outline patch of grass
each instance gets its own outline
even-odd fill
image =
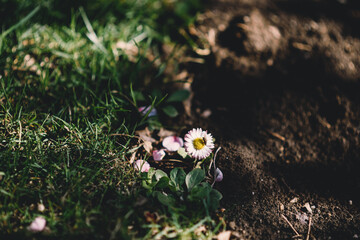
[[[1,19],[3,31],[0,40],[0,225],[2,234],[23,237],[29,234],[26,228],[36,216],[41,215],[47,219],[47,229],[39,237],[88,236],[94,238],[114,238],[129,239],[135,237],[151,238],[155,236],[191,238],[198,227],[206,224],[210,226],[207,234],[199,233],[198,238],[210,238],[217,231],[213,220],[195,215],[191,218],[174,213],[163,207],[159,207],[149,198],[147,204],[141,204],[143,196],[139,178],[129,163],[129,158],[139,146],[138,139],[133,137],[135,130],[149,123],[138,112],[138,101],[136,96],[139,90],[161,88],[164,81],[164,71],[168,58],[161,56],[163,44],[175,45],[185,43],[179,37],[178,29],[188,25],[193,19],[200,5],[198,1],[157,1],[153,0],[137,1],[128,0],[122,1],[3,1],[0,13],[14,11],[14,18]],[[162,219],[155,224],[149,224],[143,213],[157,209]],[[147,98],[150,105],[160,104],[161,99],[150,95]]]
[[[3,116],[5,128],[1,128],[1,169],[4,174],[1,183],[1,198],[3,199],[1,207],[1,223],[3,231],[14,232],[20,230],[35,216],[39,214],[47,216],[48,224],[53,234],[60,235],[64,233],[75,232],[85,233],[98,224],[102,214],[102,209],[106,204],[109,194],[119,193],[115,196],[118,200],[123,196],[128,196],[132,191],[131,186],[136,180],[130,165],[124,160],[124,156],[128,153],[130,140],[123,140],[123,143],[117,141],[105,131],[103,131],[98,123],[92,123],[88,122],[86,127],[80,129],[76,126],[54,116],[36,116],[32,114],[23,114],[15,118],[6,112]],[[38,211],[37,207],[41,202],[47,209],[42,213]],[[119,128],[117,131],[126,132],[126,128]]]

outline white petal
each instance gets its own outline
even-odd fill
[[[28,228],[29,231],[34,232],[39,232],[43,231],[46,225],[46,219],[40,216],[38,217],[36,217],[33,222],[32,222]]]
[[[136,160],[133,165],[135,169],[135,170],[143,172],[148,172],[150,168],[150,167],[149,163],[143,160]]]
[[[162,160],[165,156],[166,154],[164,150],[162,149],[160,150],[154,150],[152,154],[153,155],[153,159],[156,161],[158,161]]]
[[[163,140],[162,145],[169,151],[177,151],[181,146],[182,148],[184,143],[182,138],[175,136],[170,136],[168,137],[167,137]]]

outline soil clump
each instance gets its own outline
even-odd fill
[[[304,1],[266,0],[249,1],[224,0],[210,2],[207,10],[202,14],[196,28],[209,41],[211,52],[203,64],[195,64],[188,69],[194,74],[192,110],[194,114],[191,125],[205,128],[215,135],[217,145],[222,146],[217,163],[224,173],[224,180],[216,186],[224,195],[222,202],[227,222],[234,239],[292,239],[296,234],[289,224],[302,236],[295,239],[354,239],[360,237],[360,44],[360,5],[358,1],[342,1],[308,0]],[[311,221],[311,230],[308,237],[309,221]]]

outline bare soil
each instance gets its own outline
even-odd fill
[[[353,239],[360,238],[360,38],[360,2],[347,0],[222,0],[210,2],[205,13],[201,15],[196,30],[210,42],[211,54],[206,57],[206,64],[193,64],[189,69],[195,75],[192,87],[194,93],[191,125],[206,128],[215,135],[217,144],[223,148],[219,153],[218,164],[224,174],[224,180],[216,186],[225,195],[222,204],[225,209],[225,218],[234,239],[293,239],[296,230],[300,235],[294,239]],[[311,230],[308,236],[310,219]]]

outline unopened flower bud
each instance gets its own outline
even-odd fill
[[[218,168],[216,168],[215,173],[215,181],[217,182],[221,182],[223,179],[223,175],[222,171]]]

